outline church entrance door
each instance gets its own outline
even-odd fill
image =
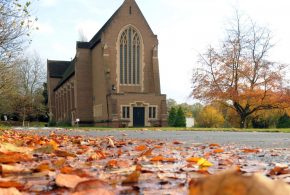
[[[134,107],[133,110],[133,126],[136,127],[144,127],[145,125],[145,108],[143,107]]]

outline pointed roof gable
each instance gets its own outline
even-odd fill
[[[102,33],[107,30],[108,26],[109,27],[116,16],[120,11],[120,10],[128,4],[134,5],[137,9],[137,10],[140,14],[143,19],[144,19],[145,23],[152,33],[153,34],[154,34],[152,30],[144,16],[138,5],[135,0],[125,0],[123,3],[115,12],[109,19],[95,35],[89,42],[77,42],[77,48],[84,48],[91,49],[95,47],[95,46],[101,42]]]
[[[145,23],[150,31],[154,34],[148,23],[135,0],[125,0],[123,3],[115,12],[109,19],[95,35],[89,42],[83,42],[77,41],[76,47],[79,48],[91,49],[93,48],[101,42],[102,34],[105,30],[106,31],[120,11],[128,4],[132,5],[130,6],[135,6],[140,15],[144,20]],[[56,90],[64,84],[70,77],[74,75],[75,71],[75,59],[71,61],[54,61],[48,60],[48,66],[50,78],[51,77],[61,78],[61,79],[58,84],[54,90]]]

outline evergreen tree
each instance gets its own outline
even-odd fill
[[[171,107],[170,112],[169,110],[168,122],[169,126],[174,126],[176,119],[176,114],[177,116],[176,109],[175,107]]]
[[[177,111],[176,118],[174,126],[177,127],[186,127],[186,120],[184,112],[180,106]]]
[[[286,114],[284,114],[284,115],[280,117],[278,121],[277,128],[290,128],[290,117]]]

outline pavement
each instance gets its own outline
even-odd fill
[[[233,132],[211,131],[158,131],[144,130],[140,131],[134,130],[84,130],[66,129],[44,128],[27,128],[17,127],[16,130],[28,131],[43,135],[47,135],[54,131],[55,132],[61,134],[65,134],[73,136],[77,136],[79,135],[91,137],[100,136],[113,136],[117,138],[123,138],[152,139],[159,139],[165,141],[182,141],[188,144],[209,143],[216,143],[224,145],[235,145],[241,147],[256,147],[265,149],[278,148],[290,149],[290,133],[274,133],[252,132]]]

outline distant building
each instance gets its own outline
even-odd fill
[[[195,123],[195,122],[194,118],[186,118],[186,127],[189,128],[194,127]]]
[[[123,126],[163,126],[167,125],[167,119],[166,96],[161,94],[160,89],[159,66],[158,61],[158,39],[151,29],[135,1],[133,0],[125,0],[120,7],[89,42],[76,42],[76,57],[71,61],[59,61],[47,60],[48,78],[49,108],[51,119],[57,122],[69,122],[74,123],[78,118],[81,125],[82,123],[116,127]]]

